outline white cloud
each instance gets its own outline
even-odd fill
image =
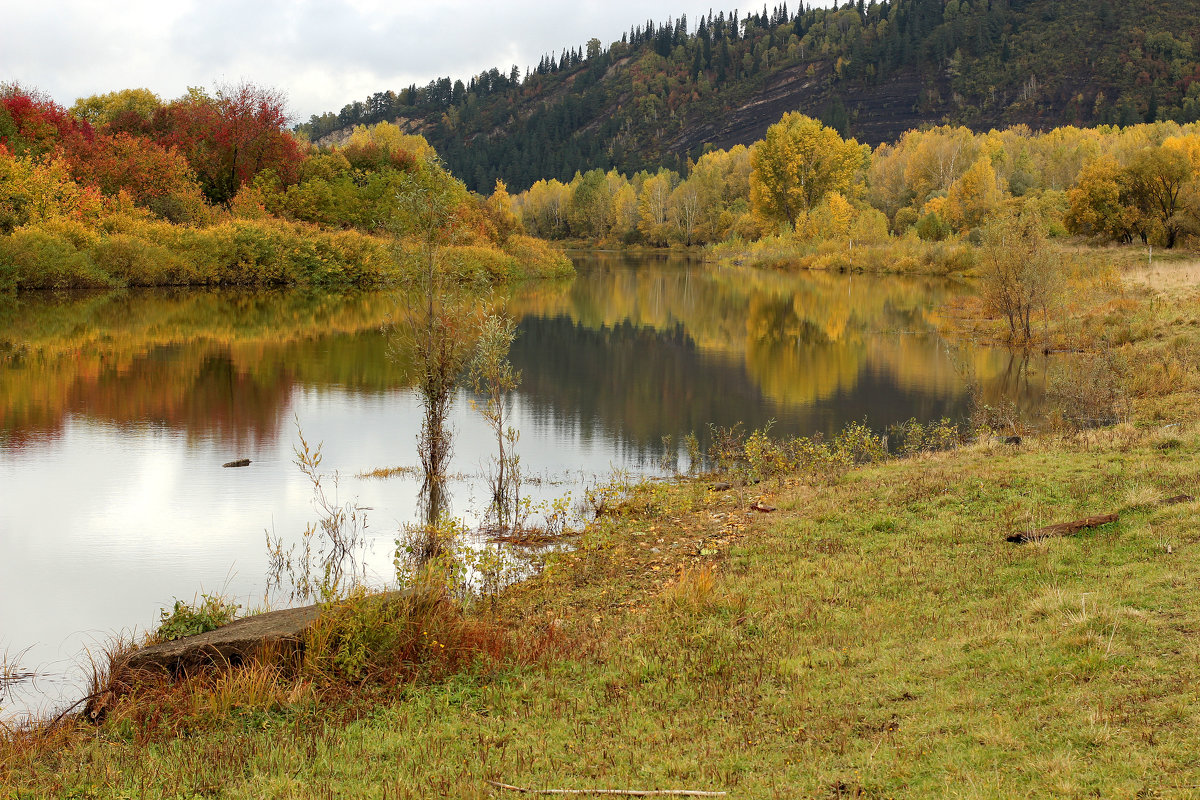
[[[24,5],[8,10],[0,31],[0,81],[14,80],[41,89],[68,106],[78,97],[130,87],[148,87],[167,99],[183,94],[187,87],[247,80],[285,90],[296,119],[339,108],[377,91],[424,84],[443,75],[466,79],[488,68],[534,67],[543,54],[581,46],[594,35],[607,45],[649,18],[660,22],[686,11],[693,27],[701,12],[694,0],[586,0],[549,9],[544,3],[523,0],[501,3],[455,0],[433,3],[410,0],[220,0],[165,3],[148,0],[130,0],[117,4],[73,0]],[[762,3],[737,3],[742,12]]]

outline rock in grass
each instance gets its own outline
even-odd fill
[[[282,650],[299,646],[305,629],[317,619],[320,613],[319,605],[303,607],[265,613],[246,617],[209,632],[181,638],[142,648],[132,654],[127,663],[131,669],[157,668],[173,673],[210,663],[238,664],[250,658],[267,644]]]

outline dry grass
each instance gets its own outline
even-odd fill
[[[420,477],[420,468],[415,466],[398,466],[396,467],[385,467],[356,473],[355,477],[361,479],[386,479],[396,477]]]

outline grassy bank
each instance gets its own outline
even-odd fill
[[[179,225],[134,214],[114,214],[93,225],[63,218],[28,225],[0,238],[0,289],[102,289],[154,286],[282,286],[374,288],[402,282],[417,269],[417,259],[408,257],[410,248],[389,239],[354,231],[328,231],[308,224],[277,219],[230,219],[204,226]],[[483,280],[492,283],[570,274],[571,264],[561,252],[533,238],[513,235],[502,244],[450,246],[441,255],[442,267],[464,282]]]
[[[432,670],[411,682],[337,691],[252,670],[202,685],[187,702],[152,693],[94,729],[79,723],[49,736],[55,747],[4,748],[0,778],[8,796],[326,797],[493,796],[487,780],[545,788],[687,788],[725,790],[742,797],[927,796],[1131,796],[1195,784],[1200,644],[1196,639],[1200,590],[1190,577],[1200,566],[1200,533],[1191,504],[1158,508],[1155,499],[1197,489],[1200,436],[1195,429],[1162,433],[1125,427],[1079,440],[1010,447],[993,443],[852,471],[828,486],[788,478],[762,492],[778,513],[748,515],[732,493],[716,494],[699,485],[643,487],[624,513],[589,533],[575,552],[473,616],[513,646],[488,650],[452,635],[449,644],[467,654],[448,671]],[[1120,522],[1076,538],[1013,546],[1003,536],[1014,529],[1118,510]]]
[[[886,236],[881,240],[853,242],[849,239],[811,240],[788,235],[769,236],[753,241],[731,240],[711,247],[711,257],[719,262],[762,268],[797,270],[824,270],[911,274],[951,275],[969,272],[976,265],[978,248],[962,240],[926,241],[912,232],[903,236]]]
[[[1162,505],[1159,500],[1184,493],[1200,496],[1200,428],[1191,422],[1200,361],[1200,298],[1191,286],[1101,284],[1062,325],[1079,333],[1076,347],[1110,364],[1113,384],[1128,400],[1127,422],[1101,430],[1077,430],[1070,420],[1014,447],[989,438],[951,450],[850,468],[794,471],[731,491],[711,491],[709,481],[644,484],[583,534],[574,550],[550,558],[540,576],[466,608],[441,604],[384,621],[358,612],[350,605],[305,666],[259,666],[144,687],[111,707],[101,725],[69,720],[40,735],[9,735],[0,746],[0,797],[495,797],[489,780],[533,788],[688,789],[729,792],[730,797],[1200,797],[1200,694],[1200,583],[1200,528],[1193,503]],[[1118,511],[1118,521],[1074,537],[1010,544],[1012,531]],[[344,644],[389,637],[381,658],[317,657],[359,651]],[[746,511],[759,498],[775,512]]]

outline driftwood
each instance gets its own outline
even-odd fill
[[[225,463],[221,466],[224,468],[233,468],[246,467],[250,465],[251,461],[248,457]]]
[[[239,664],[250,659],[268,646],[281,650],[295,649],[301,646],[305,630],[320,616],[320,608],[317,604],[248,616],[210,631],[140,648],[130,655],[126,665],[133,670],[157,669],[173,674],[209,664]]]
[[[1098,515],[1071,522],[1050,525],[1034,530],[1030,530],[1013,534],[1007,537],[1007,541],[1015,543],[1024,543],[1049,538],[1071,536],[1083,530],[1094,528],[1117,521],[1119,515],[1115,513]]]
[[[558,795],[582,795],[586,794],[601,795],[636,796],[683,796],[706,797],[722,797],[727,795],[725,791],[673,790],[624,790],[602,789],[533,789],[520,787],[490,780],[486,782],[494,787],[529,794]]]
[[[1070,536],[1077,534],[1081,531],[1094,528],[1117,521],[1120,513],[1113,513],[1093,516],[1071,522],[1054,524],[1040,528],[1015,533],[1008,536],[1006,540],[1013,543],[1026,543],[1043,539]],[[1150,504],[1160,506],[1173,505],[1196,500],[1192,495],[1181,494]]]

